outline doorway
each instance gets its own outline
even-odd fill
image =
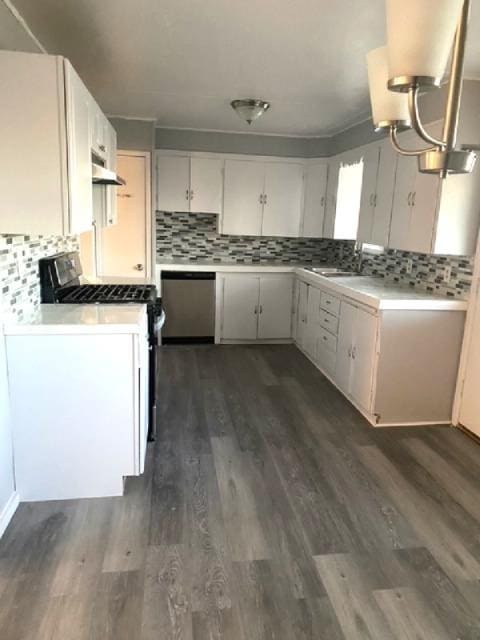
[[[97,222],[94,231],[80,235],[80,253],[85,274],[97,277],[146,278],[152,277],[152,246],[151,165],[151,156],[149,152],[120,150],[117,154],[117,173],[126,180],[126,185],[117,187],[117,223],[110,226],[103,226]]]

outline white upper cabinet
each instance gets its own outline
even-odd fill
[[[69,177],[70,233],[78,234],[91,229],[93,219],[92,186],[91,129],[90,110],[91,96],[82,81],[69,62],[65,59],[65,77],[67,116],[67,135],[69,142],[67,146],[68,155]]]
[[[269,236],[298,237],[300,233],[300,225],[302,210],[303,178],[304,164],[274,162],[265,164],[265,185],[263,203],[263,214],[262,235]]]
[[[304,201],[303,220],[301,236],[305,237],[322,237],[325,214],[328,167],[328,161],[316,162],[308,163],[305,169]]]
[[[388,245],[392,214],[393,198],[398,155],[388,139],[380,143],[380,151],[374,203],[374,208],[373,223],[370,238],[367,242],[384,247]]]
[[[340,164],[340,160],[338,156],[329,159],[328,164],[328,175],[326,196],[325,213],[323,232],[323,237],[328,238],[333,238],[334,236],[335,221],[337,201],[338,179]]]
[[[211,213],[220,214],[222,207],[223,175],[223,160],[216,158],[211,158],[172,154],[165,154],[157,153],[157,208],[162,211],[173,211],[199,213]]]
[[[3,90],[0,105],[2,144],[6,150],[0,173],[0,185],[2,196],[0,207],[0,233],[39,235],[61,235],[76,234],[91,229],[93,218],[91,154],[93,147],[94,125],[91,106],[93,99],[68,60],[58,56],[5,51],[0,51],[0,84]]]
[[[471,175],[450,176],[442,182],[438,177],[419,173],[417,158],[398,155],[390,236],[388,247],[416,252],[461,255],[470,255],[474,254],[479,222],[480,174],[479,166]],[[404,146],[410,148],[425,147],[412,132],[401,135],[401,141]],[[437,123],[428,129],[436,136],[441,136],[441,123]]]
[[[227,159],[225,163],[224,176],[224,200],[222,221],[220,226],[222,234],[243,235],[284,236],[298,237],[300,233],[300,226],[302,210],[303,182],[303,163],[281,162],[269,162]]]
[[[190,177],[190,158],[187,156],[166,156],[158,155],[156,168],[157,170],[157,209],[163,211],[189,211],[190,201],[189,193]]]
[[[226,160],[224,172],[224,203],[221,224],[221,233],[236,235],[261,235],[262,227],[264,180],[264,168],[262,163],[244,160]]]
[[[190,211],[197,213],[220,213],[222,208],[223,182],[223,160],[215,158],[192,157],[190,160]]]
[[[397,154],[388,139],[380,143],[375,143],[364,147],[362,155],[364,166],[358,231],[357,239],[362,242],[383,246],[387,246],[389,238],[395,178],[397,163]]]
[[[362,150],[363,168],[363,175],[358,229],[357,238],[360,242],[371,242],[374,219],[377,184],[377,177],[379,165],[379,160],[380,150],[378,145],[370,145]]]

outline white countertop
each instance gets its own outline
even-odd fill
[[[213,262],[209,261],[183,262],[167,261],[155,264],[157,274],[164,270],[181,271],[200,271],[223,272],[278,272],[287,273],[295,271],[298,268],[304,267],[304,263],[283,263],[279,262],[259,263]]]
[[[145,305],[135,304],[123,304],[119,305],[109,304],[100,305],[92,304],[42,304],[32,317],[24,321],[6,322],[4,326],[4,335],[51,335],[74,334],[134,334],[139,333],[142,329],[146,312]]]
[[[350,298],[376,309],[393,310],[452,310],[465,311],[467,307],[467,301],[457,299],[445,296],[441,296],[397,284],[379,277],[367,276],[325,277],[314,273],[304,268],[296,269],[297,276],[309,283],[315,284],[336,294]]]

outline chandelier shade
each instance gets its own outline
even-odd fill
[[[454,40],[455,34],[462,12],[463,0],[386,0],[386,18],[389,79],[390,88],[397,91],[407,91],[414,81],[421,88],[439,87],[445,73]]]
[[[367,60],[368,76],[373,123],[376,129],[389,128],[392,124],[396,124],[399,128],[410,126],[410,118],[408,102],[408,96],[403,93],[396,93],[389,90],[387,86],[389,77],[387,53],[387,47],[383,46],[373,50],[367,54]]]

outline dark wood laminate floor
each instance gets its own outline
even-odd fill
[[[168,348],[160,351],[159,432],[156,447],[150,449],[146,476],[128,480],[125,498],[22,504],[0,544],[0,638],[4,640],[255,640],[259,639],[292,640],[480,640],[480,448],[459,431],[447,428],[373,429],[293,346],[230,347]]]

